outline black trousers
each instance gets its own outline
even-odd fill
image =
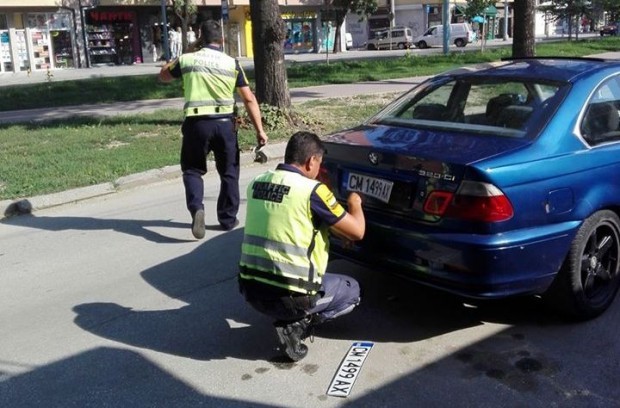
[[[183,136],[180,161],[186,197],[186,205],[192,216],[198,209],[204,209],[203,199],[204,195],[204,183],[202,177],[207,171],[206,157],[211,150],[214,155],[216,169],[220,178],[220,189],[217,202],[217,218],[222,227],[231,227],[234,223],[240,206],[239,178],[239,147],[232,117],[218,118],[211,118],[204,116],[186,118],[182,126],[182,132]]]

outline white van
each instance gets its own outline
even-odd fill
[[[368,40],[366,47],[369,50],[390,49],[390,39],[392,44],[391,49],[402,49],[411,48],[413,45],[413,38],[411,29],[407,27],[395,27],[391,29],[387,29],[375,32],[373,37]]]
[[[474,33],[471,27],[468,23],[456,23],[454,24],[450,24],[450,35],[449,44],[453,44],[459,47],[463,47],[474,40]],[[419,48],[424,48],[443,45],[443,25],[437,25],[435,26],[431,26],[423,35],[416,37],[413,41],[414,45]]]
[[[351,33],[347,32],[345,34],[345,44],[346,50],[350,50],[353,46],[353,39]]]

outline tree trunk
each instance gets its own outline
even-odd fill
[[[283,43],[286,33],[285,24],[281,17],[277,0],[250,0],[250,12],[252,24],[252,34],[254,58],[254,66],[256,87],[255,91],[258,101],[284,110],[289,110],[291,106],[290,94],[288,88],[287,75],[283,49]]]
[[[536,9],[535,0],[514,0],[514,23],[513,34],[512,55],[514,58],[533,57],[535,56],[535,33],[534,16]]]
[[[341,46],[342,42],[341,35],[342,35],[341,28],[344,22],[346,15],[346,10],[342,10],[338,9],[335,14],[336,21],[335,22],[336,26],[335,31],[333,54],[343,51]]]

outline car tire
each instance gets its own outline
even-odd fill
[[[367,49],[373,51],[377,49],[377,47],[373,44],[369,44],[367,47]]]
[[[551,286],[544,296],[550,306],[570,318],[580,320],[586,320],[596,317],[605,311],[611,304],[616,296],[620,283],[620,218],[613,211],[603,210],[592,215],[583,222],[571,244],[569,251],[559,272]]]
[[[406,48],[405,44],[403,43],[398,43],[397,48],[400,50],[402,50]]]
[[[423,49],[427,48],[427,45],[425,41],[421,41],[416,44],[416,45],[418,48]]]
[[[455,40],[455,45],[458,47],[464,47],[466,43],[465,42],[463,39],[459,38]]]

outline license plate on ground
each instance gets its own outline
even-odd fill
[[[393,185],[392,181],[382,179],[359,174],[351,172],[348,176],[347,185],[347,190],[361,193],[365,195],[370,196],[386,203],[390,202],[389,201]]]
[[[367,356],[375,343],[369,342],[355,342],[352,345],[337,371],[329,387],[327,394],[331,396],[346,397],[348,396]]]

